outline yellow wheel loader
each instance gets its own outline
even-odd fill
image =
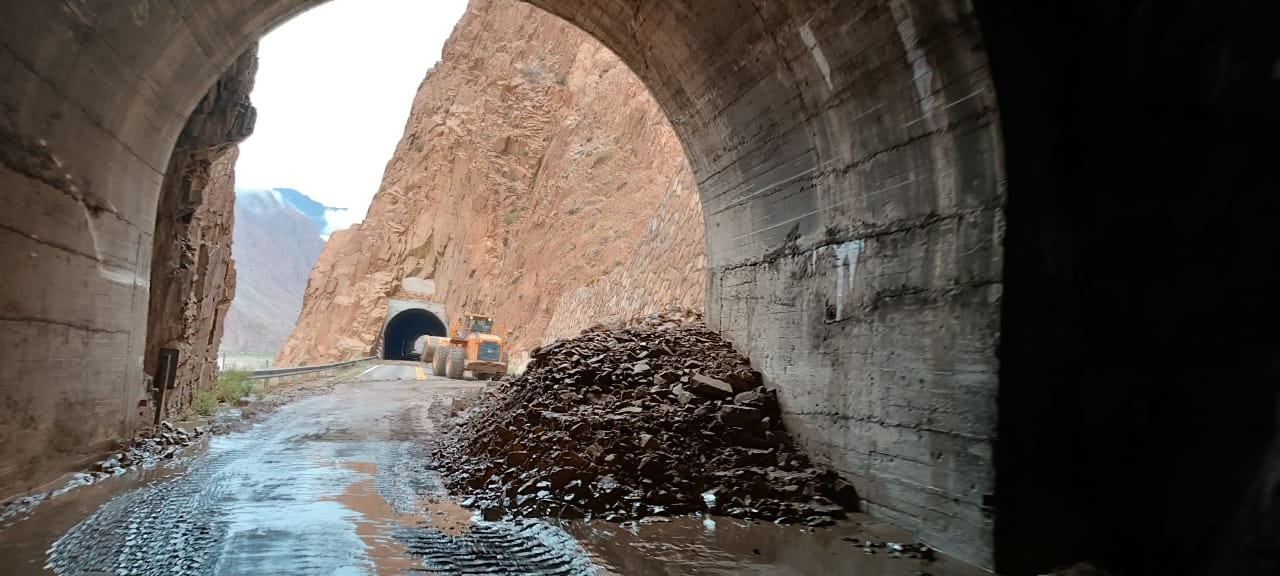
[[[455,321],[450,329],[448,338],[440,338],[435,345],[434,355],[432,361],[434,373],[453,379],[462,379],[465,371],[470,371],[476,379],[483,380],[498,379],[507,373],[507,357],[504,340],[494,328],[494,319],[490,316],[475,314],[467,314]]]

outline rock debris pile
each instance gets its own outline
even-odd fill
[[[436,451],[435,458],[453,492],[465,496],[464,505],[480,508],[489,520],[507,515],[577,518],[593,516],[618,521],[654,515],[705,511],[737,517],[771,519],[784,523],[828,524],[857,505],[856,493],[832,472],[815,466],[792,446],[780,422],[776,393],[761,386],[761,377],[731,345],[701,324],[695,313],[654,314],[616,325],[592,327],[577,337],[537,348],[525,375],[504,382],[465,414]]]
[[[121,443],[117,450],[107,458],[96,463],[92,473],[98,476],[121,474],[131,467],[173,457],[180,450],[191,445],[208,431],[203,427],[195,427],[191,433],[164,420],[160,425],[143,431],[129,443]]]

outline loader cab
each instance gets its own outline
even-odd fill
[[[474,315],[467,315],[464,320],[461,332],[458,337],[465,338],[471,333],[484,334],[489,334],[493,333],[494,321],[493,317]]]

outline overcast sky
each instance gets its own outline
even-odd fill
[[[262,39],[259,51],[260,64],[252,99],[259,112],[255,133],[242,144],[237,170],[237,189],[294,188],[328,206],[348,208],[345,212],[330,212],[330,230],[344,228],[363,218],[380,181],[386,164],[402,134],[415,92],[427,70],[439,60],[442,47],[466,7],[466,0],[334,0],[293,19]]]

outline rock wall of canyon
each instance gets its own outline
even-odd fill
[[[387,298],[421,298],[405,289],[406,278],[434,279],[435,295],[455,315],[462,311],[492,312],[509,331],[514,358],[553,337],[568,334],[607,317],[637,313],[672,304],[701,307],[705,289],[705,250],[700,203],[683,151],[664,114],[632,72],[596,40],[553,16],[515,0],[473,0],[445,47],[442,59],[421,83],[402,137],[363,223],[332,235],[310,277],[299,322],[275,362],[280,367],[364,356],[377,346]]]
[[[235,196],[234,167],[238,152],[237,144],[252,133],[257,114],[248,101],[257,67],[256,47],[244,53],[213,87],[195,109],[178,140],[163,180],[157,216],[151,270],[147,339],[144,371],[153,383],[158,371],[157,356],[161,347],[179,350],[174,390],[156,390],[146,406],[139,406],[139,417],[152,417],[158,407],[164,415],[174,415],[188,405],[195,390],[212,387],[217,378],[217,358],[225,317],[235,293],[235,269],[231,251]]]

